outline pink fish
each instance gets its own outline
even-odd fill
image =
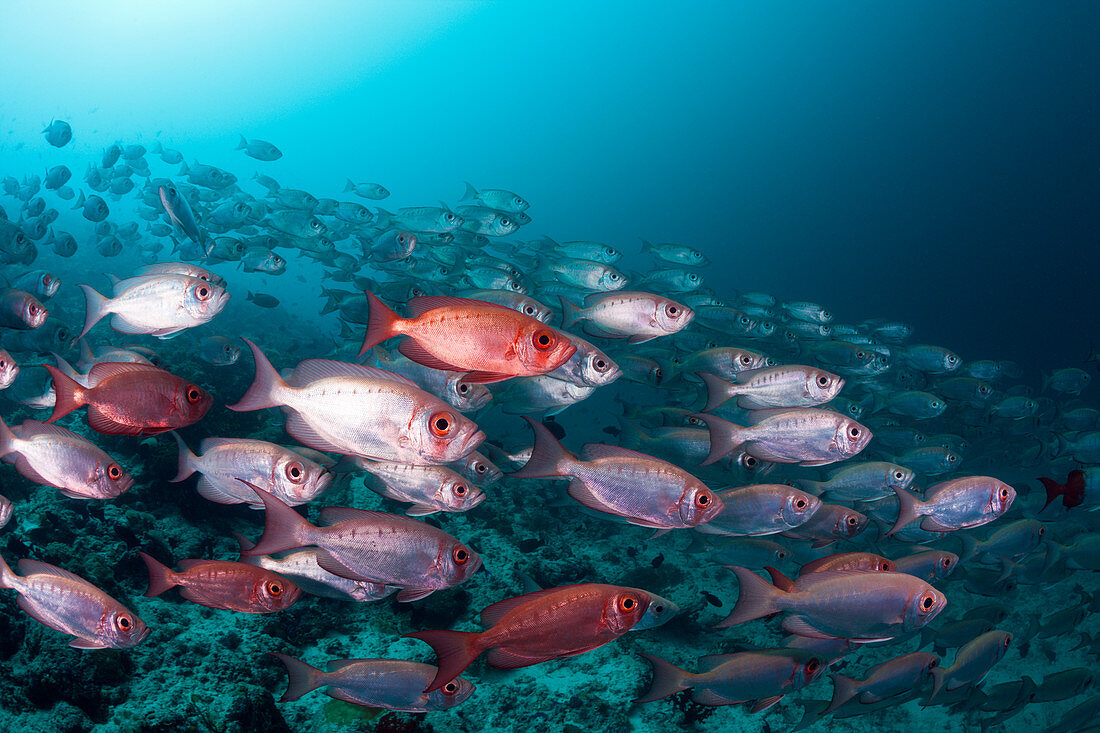
[[[295,584],[280,575],[248,563],[194,559],[179,561],[181,572],[174,571],[143,552],[139,552],[149,571],[149,586],[145,597],[157,596],[175,586],[181,586],[181,596],[190,601],[212,608],[251,613],[269,613],[286,609],[297,601],[302,592]]]

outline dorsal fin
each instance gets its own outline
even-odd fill
[[[18,571],[24,576],[32,574],[45,574],[75,580],[83,583],[87,583],[87,581],[73,573],[51,564],[30,559],[20,559],[17,564]]]
[[[582,446],[580,453],[581,460],[589,461],[601,458],[639,458],[651,461],[658,460],[652,456],[636,451],[618,446],[595,443],[589,443]]]
[[[118,375],[131,373],[164,374],[168,372],[151,365],[128,362],[102,362],[94,365],[88,372],[88,377],[97,385],[104,380]]]
[[[501,305],[484,301],[450,296],[425,295],[415,297],[408,301],[407,306],[411,317],[417,317],[431,310],[446,307],[486,307],[496,309],[514,315],[518,312]]]
[[[359,377],[392,381],[408,386],[416,386],[413,382],[400,375],[378,368],[324,359],[309,359],[299,363],[294,369],[287,381],[292,387],[300,387],[317,380],[328,378],[343,377]]]
[[[319,518],[322,523],[329,526],[342,522],[352,520],[401,520],[399,516],[379,511],[366,510],[347,507],[326,507],[321,510]]]
[[[497,602],[483,609],[480,615],[482,624],[487,628],[494,626],[508,613],[519,606],[547,595],[560,592],[560,587],[551,589],[539,590]]]
[[[64,438],[80,440],[87,443],[88,441],[75,433],[67,429],[57,425],[49,424],[34,420],[26,420],[18,426],[13,426],[13,431],[20,439],[27,440],[40,435],[51,435]]]

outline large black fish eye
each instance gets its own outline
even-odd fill
[[[459,393],[464,394],[468,393],[470,388],[468,384],[464,383],[458,383],[458,389]]]

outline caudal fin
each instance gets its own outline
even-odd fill
[[[653,655],[641,653],[640,656],[651,664],[653,672],[653,677],[648,690],[633,702],[643,703],[655,701],[684,690],[690,689],[693,685],[690,678],[695,675]]]
[[[732,613],[717,624],[715,628],[724,628],[767,616],[782,610],[777,602],[785,593],[746,568],[735,566],[725,566],[737,576],[739,583],[738,598]]]
[[[707,392],[707,402],[703,412],[710,412],[719,407],[729,400],[735,393],[735,386],[727,380],[713,374],[702,372],[696,372],[696,376],[702,379],[706,386]]]
[[[175,431],[171,431],[171,434],[175,439],[177,443],[179,452],[178,457],[179,466],[177,475],[169,481],[174,482],[183,481],[194,473],[196,469],[195,463],[197,456],[191,451],[183,440]]]
[[[355,190],[356,186],[351,179],[347,179],[346,184],[342,192],[349,192]]]
[[[460,675],[482,651],[478,644],[481,633],[444,630],[428,630],[406,634],[402,637],[416,638],[430,645],[437,656],[437,672],[431,683],[423,692],[428,693],[440,688]]]
[[[279,391],[287,388],[287,385],[260,349],[251,340],[241,337],[252,352],[255,364],[255,374],[253,383],[240,401],[233,405],[227,406],[229,410],[240,411],[249,411],[279,406],[282,402],[279,395]]]
[[[700,465],[707,465],[717,462],[729,454],[745,440],[741,436],[743,427],[714,415],[703,413],[697,413],[690,416],[702,420],[707,426],[710,433],[710,448],[708,456]]]
[[[85,404],[83,400],[84,390],[78,383],[64,374],[56,368],[50,365],[43,365],[52,377],[55,391],[55,405],[53,413],[47,422],[52,423]]]
[[[465,182],[465,192],[459,202],[473,201],[479,198],[479,194],[475,187],[468,182]]]
[[[924,503],[915,496],[907,491],[898,487],[893,487],[899,499],[899,510],[898,517],[891,529],[884,534],[887,537],[891,536],[924,514],[922,510]]]
[[[268,492],[242,479],[238,479],[256,493],[263,502],[265,511],[265,522],[264,531],[258,542],[250,548],[241,548],[241,555],[264,555],[299,547],[309,544],[308,539],[314,527],[291,507]]]
[[[99,293],[89,285],[81,284],[78,286],[83,290],[86,300],[86,306],[84,327],[79,337],[83,337],[91,328],[109,312],[109,299]]]
[[[926,706],[932,704],[932,702],[943,688],[947,678],[948,668],[940,667],[936,667],[930,670],[933,680],[933,689],[928,699],[921,706]]]
[[[14,448],[15,437],[10,428],[1,418],[0,420],[0,456],[5,456],[13,452]]]
[[[235,149],[237,150],[241,150],[246,148],[248,144],[247,140],[244,136],[239,134],[240,139],[238,144]]]
[[[578,307],[561,295],[559,295],[559,300],[561,305],[563,317],[562,328],[567,329],[573,326],[577,321],[581,319],[581,313],[582,309]]]
[[[544,425],[524,415],[534,434],[535,439],[530,458],[524,466],[508,475],[517,478],[530,478],[556,476],[563,475],[563,467],[561,463],[570,461],[573,457]]]
[[[364,341],[359,353],[361,355],[377,344],[395,335],[394,326],[401,318],[372,293],[367,290],[366,295],[369,305],[368,326]]]
[[[149,586],[144,596],[148,597],[156,596],[179,584],[173,578],[176,574],[172,570],[144,552],[138,552],[147,566],[149,577]]]
[[[834,684],[834,692],[832,700],[827,708],[825,709],[823,714],[827,714],[832,712],[854,697],[859,692],[858,683],[855,679],[835,673],[832,677]]]
[[[267,655],[278,659],[284,665],[288,674],[288,688],[278,702],[295,701],[307,693],[316,689],[326,684],[324,680],[326,673],[302,661],[288,655],[272,652]]]

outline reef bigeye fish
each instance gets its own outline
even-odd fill
[[[286,609],[297,601],[302,592],[295,584],[271,571],[244,562],[200,560],[193,559],[180,561],[181,572],[174,571],[143,552],[139,552],[149,572],[149,586],[145,597],[153,597],[179,585],[182,598],[212,608],[249,613],[270,613]]]
[[[409,359],[433,368],[468,373],[465,379],[471,382],[492,382],[515,376],[530,376],[547,373],[562,365],[576,350],[576,346],[563,334],[531,317],[497,304],[459,298],[428,296],[413,298],[408,305],[414,317],[406,319],[400,318],[374,295],[367,293],[370,304],[370,323],[360,354],[394,335],[407,335],[398,350]]]
[[[0,420],[0,455],[6,463],[14,463],[17,470],[29,480],[55,487],[66,497],[81,499],[107,499],[119,496],[133,485],[133,478],[115,461],[100,448],[87,440],[62,427],[29,420],[10,428]]]
[[[119,281],[115,284],[114,297],[108,299],[87,285],[79,285],[86,295],[86,310],[84,327],[80,335],[84,335],[105,315],[112,314],[111,326],[117,331],[127,334],[146,334],[164,338],[188,328],[207,323],[223,310],[230,298],[229,293],[221,287],[206,281],[182,275],[147,275]]]
[[[278,407],[287,408],[286,431],[302,443],[317,450],[335,452],[377,460],[386,460],[424,465],[437,465],[459,460],[476,448],[485,437],[475,424],[440,399],[423,391],[405,378],[380,369],[334,361],[314,359],[301,362],[285,382],[255,344],[244,339],[253,353],[256,369],[255,381],[240,401],[228,409],[242,411]]]
[[[149,630],[141,619],[94,585],[70,572],[46,563],[27,559],[20,560],[17,567],[21,575],[16,575],[0,557],[0,588],[12,589],[19,594],[17,601],[21,609],[37,621],[49,627],[75,637],[69,645],[77,649],[132,648],[146,638]]]
[[[589,335],[608,338],[625,338],[632,344],[643,343],[659,337],[674,334],[684,329],[694,318],[694,310],[667,297],[644,292],[619,290],[609,293],[594,293],[585,297],[583,309],[576,307],[563,296],[559,296],[563,314],[563,328],[569,328],[579,321],[585,321],[584,330]]]
[[[264,534],[255,546],[241,551],[242,555],[262,555],[312,545],[321,549],[317,561],[320,567],[340,577],[401,587],[396,600],[403,602],[419,600],[438,590],[462,583],[481,567],[481,556],[450,535],[430,525],[408,518],[381,512],[329,506],[321,511],[321,519],[327,526],[318,527],[311,524],[286,504],[261,488],[250,486],[262,499],[266,510]]]
[[[581,653],[603,646],[629,631],[653,628],[664,623],[679,610],[673,603],[641,589],[601,584],[588,583],[538,591],[502,601],[485,608],[481,613],[481,623],[491,628],[482,632],[439,630],[413,632],[404,636],[418,639],[430,645],[437,654],[439,669],[425,692],[439,689],[462,672],[484,651],[489,650],[489,665],[501,669],[514,669]]]
[[[750,412],[750,426],[743,427],[711,414],[701,413],[696,416],[705,422],[710,432],[711,440],[710,453],[702,465],[713,463],[728,455],[736,448],[743,445],[746,451],[760,460],[779,463],[795,463],[805,466],[816,466],[837,462],[858,454],[872,438],[871,431],[854,420],[830,411],[811,408],[779,408]]]

